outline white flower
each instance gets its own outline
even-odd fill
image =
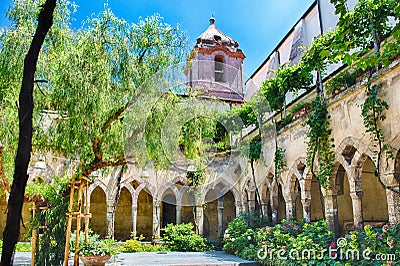
[[[248,236],[247,239],[250,240],[251,240],[251,236]]]
[[[235,240],[235,238],[231,238],[231,241],[234,242]]]
[[[227,230],[226,228],[225,233],[228,233],[228,229]]]

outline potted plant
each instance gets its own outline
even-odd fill
[[[115,240],[109,239],[100,239],[98,235],[91,235],[88,240],[88,244],[83,241],[81,242],[79,250],[79,254],[81,259],[86,266],[104,266],[107,261],[113,256],[117,254],[121,247]]]

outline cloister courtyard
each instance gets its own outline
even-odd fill
[[[230,17],[230,11],[237,4],[234,0],[229,7],[215,6],[221,15],[194,23],[198,15],[180,17],[170,6],[157,6],[168,11],[165,19],[146,4],[136,10],[133,3],[125,4],[140,14],[140,18],[121,18],[122,5],[115,7],[111,1],[77,25],[80,5],[85,12],[91,10],[83,1],[77,4],[62,0],[13,0],[7,12],[8,23],[0,24],[0,237],[1,265],[353,265],[398,265],[400,261],[400,73],[400,2],[393,0],[359,0],[339,1],[319,0],[301,4],[302,13],[281,13],[286,20],[296,15],[296,20],[275,39],[264,40],[263,28],[269,28],[272,36],[277,23],[261,19],[256,26],[247,26],[260,18],[256,9],[252,20],[243,6],[242,16]],[[194,27],[181,28],[179,22],[185,23],[189,18]],[[261,18],[268,19],[277,14],[272,9]],[[265,49],[267,56],[259,57],[258,49]],[[176,1],[176,7],[184,8],[184,3]]]

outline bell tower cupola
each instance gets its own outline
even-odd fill
[[[216,20],[213,16],[209,20],[210,23],[207,29],[197,38],[196,43],[188,59],[188,64],[185,71],[188,83],[193,88],[203,90],[206,96],[213,97],[228,102],[241,104],[244,100],[243,93],[243,61],[246,57],[240,48],[239,50],[239,44],[232,38],[228,36],[218,29],[215,24]]]

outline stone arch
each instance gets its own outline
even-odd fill
[[[310,214],[309,205],[310,199],[311,197],[310,192],[310,188],[311,182],[305,178],[306,175],[304,171],[306,167],[305,158],[301,157],[295,161],[291,167],[288,172],[288,184],[289,194],[286,195],[286,215],[288,220],[290,217],[294,217],[297,219],[301,219],[305,216],[306,219],[309,220],[309,212]],[[303,207],[303,203],[308,204]]]
[[[360,172],[363,164],[367,159],[368,157],[373,158],[373,150],[369,146],[365,144],[360,140],[356,138],[352,137],[347,137],[342,140],[341,144],[339,145],[335,156],[339,162],[347,172],[350,188],[351,193],[356,193],[360,194],[362,189],[361,188],[361,176]]]
[[[134,194],[138,197],[141,191],[145,189],[147,193],[151,195],[153,197],[155,193],[153,192],[155,191],[154,187],[150,184],[146,182],[142,183],[136,188],[136,194]]]
[[[326,212],[331,214],[332,217],[330,223],[331,223],[331,227],[335,232],[337,236],[343,236],[349,232],[349,231],[354,229],[353,225],[354,221],[353,210],[353,204],[352,199],[350,195],[350,181],[348,177],[348,171],[340,162],[336,162],[334,169],[335,176],[331,181],[330,191],[326,192],[332,194],[331,202],[328,202],[328,208],[331,208],[333,210],[326,210]]]
[[[234,196],[235,202],[240,202],[241,197],[239,192],[235,186],[231,185],[228,181],[224,180],[218,180],[218,183],[216,182],[211,183],[204,187],[204,194],[205,194],[210,190],[215,188],[216,187],[223,187],[223,190],[219,189],[222,194],[223,195],[229,192],[230,191],[232,192]]]
[[[161,226],[162,228],[166,226],[168,224],[176,224],[177,222],[177,198],[176,193],[172,188],[174,187],[170,187],[166,189],[165,189],[161,195],[161,218],[162,216],[161,222]]]
[[[117,197],[117,193],[119,193],[120,194],[123,188],[124,189],[125,188],[129,193],[132,199],[132,205],[136,206],[137,194],[136,196],[137,192],[136,191],[130,183],[126,181],[124,181],[124,182],[120,184],[119,189],[116,187],[110,192],[108,198],[109,200],[113,200]],[[118,199],[120,196],[121,195],[118,195]]]
[[[219,212],[219,208],[221,204],[222,195],[220,190],[217,186],[209,189],[205,194],[205,201],[208,205],[204,211],[204,217],[203,232],[205,237],[211,240],[218,240],[218,233],[219,229],[218,227],[219,223],[219,218],[218,214]]]
[[[268,217],[269,221],[272,221],[273,206],[272,197],[272,193],[271,188],[273,175],[270,172],[260,185],[260,190],[259,188],[261,199],[262,208],[264,216]]]
[[[106,201],[108,201],[109,195],[109,190],[105,184],[99,179],[95,179],[93,183],[89,186],[88,193],[88,197],[90,200],[92,192],[98,187],[105,193],[106,197]]]
[[[363,191],[362,198],[362,212],[364,225],[370,223],[374,224],[374,222],[388,222],[388,205],[386,195],[386,190],[380,184],[375,176],[375,170],[376,166],[368,155],[362,162],[360,174],[361,183],[362,191]]]
[[[170,189],[174,196],[176,201],[177,201],[179,193],[179,191],[175,183],[169,182],[167,183],[165,183],[159,190],[158,198],[163,199],[165,193]]]
[[[117,204],[116,204],[114,220],[115,220],[114,227],[114,237],[118,240],[125,240],[129,239],[133,228],[132,212],[133,198],[132,192],[125,186],[122,186],[120,192],[119,190],[119,195]]]
[[[149,188],[145,184],[141,184],[136,190],[137,194],[137,216],[136,220],[137,220],[136,228],[137,236],[142,235],[145,237],[145,241],[151,240],[153,235],[153,215],[154,207],[153,209],[154,200],[152,194],[148,189]]]
[[[192,222],[193,225],[194,223],[194,219],[193,208],[196,204],[196,199],[193,195],[188,192],[190,192],[189,187],[183,187],[181,191],[181,201],[182,207],[181,211],[182,215],[182,222],[185,223]]]
[[[101,185],[97,184],[92,184],[95,186],[91,186],[89,196],[89,209],[92,216],[89,222],[90,224],[90,228],[96,233],[103,237],[107,236],[107,225],[108,227],[107,220],[107,194]]]

